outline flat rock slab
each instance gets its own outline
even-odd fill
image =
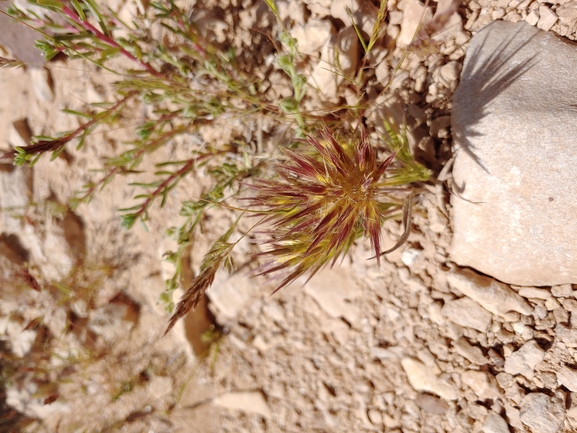
[[[577,73],[577,46],[524,23],[494,22],[475,35],[468,49],[460,84],[454,96],[452,126],[456,152],[453,173],[455,184],[452,202],[454,213],[453,227],[454,235],[450,252],[452,260],[462,266],[469,266],[507,283],[520,285],[543,286],[577,282]]]

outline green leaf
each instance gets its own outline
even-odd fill
[[[78,14],[81,21],[86,21],[86,17],[83,10],[81,6],[78,2],[77,0],[70,0],[75,9]]]
[[[61,10],[63,9],[63,5],[60,1],[54,0],[36,0],[38,1],[36,3],[40,6],[51,8],[55,8]]]
[[[270,8],[274,15],[278,17],[279,16],[278,9],[274,1],[275,0],[264,0],[268,7]]]
[[[64,113],[73,115],[89,119],[92,119],[92,116],[88,114],[80,112],[75,110],[67,109],[63,109],[62,112]]]

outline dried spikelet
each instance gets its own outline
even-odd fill
[[[216,273],[221,267],[225,267],[230,272],[234,266],[230,254],[236,244],[227,242],[235,228],[237,223],[235,223],[227,232],[216,241],[208,253],[204,256],[199,275],[193,279],[192,283],[178,303],[176,309],[172,315],[164,335],[169,332],[179,319],[183,317],[197,306],[199,301],[212,284],[214,280]]]

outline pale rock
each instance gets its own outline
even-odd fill
[[[506,285],[488,277],[480,275],[468,269],[463,270],[450,272],[447,275],[447,282],[452,287],[475,301],[488,311],[494,314],[499,315],[504,317],[510,311],[515,311],[525,315],[531,315],[532,309],[526,301]]]
[[[328,42],[335,31],[331,22],[327,20],[309,20],[306,25],[296,26],[291,31],[291,35],[297,40],[299,52],[313,56],[319,56],[319,50]]]
[[[489,363],[489,361],[480,348],[476,346],[471,345],[465,338],[460,338],[452,344],[454,348],[457,353],[474,364],[480,365],[484,365]]]
[[[34,263],[42,269],[42,274],[46,279],[56,281],[63,279],[72,269],[76,261],[71,250],[71,247],[67,240],[64,228],[51,219],[47,219],[45,228],[42,233],[37,233],[32,225],[27,225],[20,231],[20,238],[24,247],[29,250]]]
[[[458,398],[458,394],[454,386],[448,383],[440,381],[437,375],[437,369],[428,366],[412,358],[402,358],[401,364],[408,378],[410,384],[415,390],[420,391],[430,392],[439,396],[446,400],[454,400]]]
[[[445,324],[445,318],[442,312],[442,308],[440,304],[436,302],[430,304],[428,308],[429,319],[434,323],[438,325],[439,326],[441,326]]]
[[[517,428],[522,432],[526,429],[520,419],[520,410],[508,402],[506,402],[504,406],[505,406],[506,414],[510,425]]]
[[[453,171],[455,186],[460,192],[451,196],[453,208],[453,237],[449,255],[458,265],[474,268],[501,281],[522,286],[548,286],[558,284],[577,283],[577,243],[566,233],[577,233],[577,200],[577,147],[569,145],[577,134],[577,112],[573,108],[575,91],[577,87],[577,47],[551,34],[522,23],[498,21],[488,26],[474,36],[468,49],[460,84],[454,95],[452,128],[456,154]],[[551,73],[551,64],[555,64],[555,74]]]
[[[572,288],[571,284],[565,284],[563,285],[556,285],[551,287],[551,292],[553,296],[560,298],[565,298],[574,297],[575,293]]]
[[[377,9],[370,1],[364,0],[332,0],[330,8],[330,13],[332,17],[339,19],[343,22],[345,26],[352,26],[351,16],[347,9],[349,9],[352,14],[352,19],[354,20],[354,24],[367,34],[371,35],[377,16]]]
[[[29,417],[44,420],[51,418],[57,418],[60,416],[68,414],[72,411],[69,403],[63,403],[60,399],[50,404],[44,404],[45,397],[40,394],[40,396],[37,395],[38,385],[31,381],[27,381],[24,386],[13,386],[8,388],[6,392],[6,404]]]
[[[325,269],[316,274],[315,277],[306,283],[304,289],[307,294],[312,297],[327,314],[334,318],[344,318],[354,326],[358,323],[358,318],[360,315],[359,307],[351,302],[358,297],[357,283],[347,271],[341,268],[334,268],[332,269]]]
[[[545,301],[545,306],[548,311],[552,311],[556,309],[561,307],[561,305],[556,299],[552,298],[549,299]]]
[[[542,361],[545,355],[545,353],[534,340],[531,340],[526,343],[518,350],[506,357],[504,368],[505,372],[514,375],[521,374],[530,380],[533,378],[536,365]]]
[[[569,348],[577,348],[577,328],[572,327],[568,327],[563,324],[558,324],[555,328],[555,333],[558,340],[565,344]]]
[[[557,380],[559,384],[564,386],[568,389],[573,392],[577,392],[577,370],[570,369],[566,366],[561,366],[556,373]]]
[[[251,392],[234,392],[228,393],[218,396],[213,399],[213,403],[218,406],[231,410],[236,410],[248,413],[254,413],[260,415],[265,418],[271,418],[271,411],[262,393],[257,391]]]
[[[575,431],[576,429],[577,431],[577,406],[572,406],[566,413],[568,421]]]
[[[533,10],[526,16],[525,20],[529,25],[534,26],[538,23],[540,16],[539,18],[539,13],[537,10]]]
[[[493,412],[488,412],[487,416],[483,425],[483,433],[510,433],[507,422],[499,415]]]
[[[401,358],[402,356],[402,349],[398,346],[394,346],[389,348],[373,347],[370,349],[370,353],[371,357],[381,360],[381,361],[386,360]]]
[[[173,379],[169,377],[165,376],[161,376],[153,375],[151,379],[147,384],[146,389],[147,393],[155,400],[159,399],[171,393],[173,389]]]
[[[453,322],[461,326],[475,329],[481,332],[487,331],[491,322],[491,315],[488,311],[484,309],[476,302],[469,298],[462,298],[452,301],[446,302],[442,309],[443,315]]]
[[[403,48],[409,45],[412,41],[419,26],[428,23],[432,18],[432,12],[430,7],[425,8],[425,7],[419,0],[403,0],[398,4],[398,8],[402,10],[403,14],[400,33],[396,40],[397,46]]]
[[[559,433],[563,431],[563,426],[565,415],[565,410],[561,403],[556,399],[542,393],[530,393],[525,396],[521,402],[520,415],[521,422],[530,428],[532,433]]]
[[[314,68],[311,74],[311,84],[319,89],[323,95],[329,99],[333,99],[337,97],[337,89],[344,79],[344,77],[352,77],[356,72],[359,59],[359,40],[353,27],[349,27],[344,29],[332,37],[324,46],[321,53],[321,58]]]
[[[330,8],[333,0],[311,0],[307,2],[307,7],[310,11],[313,18],[323,18],[330,15]]]
[[[240,273],[236,273],[230,276],[223,272],[216,275],[215,281],[210,289],[206,293],[211,302],[211,306],[216,307],[218,319],[225,321],[235,319],[246,306],[249,300],[257,290],[257,285],[255,281]]]
[[[494,399],[501,396],[498,387],[496,379],[491,374],[481,371],[468,370],[461,374],[461,380],[466,385],[479,397],[479,400]]]
[[[519,295],[525,298],[529,299],[533,298],[545,300],[551,298],[551,293],[549,290],[532,287],[523,287],[518,290]]]
[[[108,343],[112,343],[129,334],[135,323],[125,320],[129,313],[127,304],[115,303],[110,303],[94,310],[89,311],[89,322],[88,326],[91,331],[100,336]]]
[[[463,24],[462,19],[459,13],[456,11],[447,18],[442,19],[447,21],[445,22],[442,28],[435,32],[432,39],[438,42],[447,42],[455,39],[456,45],[461,45],[469,40],[469,36],[463,32]],[[441,0],[437,2],[437,6],[434,18],[435,19],[439,18],[450,7],[452,7],[453,0]]]
[[[569,24],[577,18],[577,1],[570,1],[560,6],[556,9],[556,13],[560,21],[565,24]]]
[[[472,402],[468,402],[467,407],[467,412],[470,417],[475,420],[480,420],[485,418],[488,412],[487,408],[479,404],[474,403]]]
[[[291,1],[281,0],[276,2],[276,3],[281,20],[284,21],[288,18],[292,19],[297,25],[304,25],[306,20],[305,15],[305,10],[306,8],[304,3],[297,2]]]
[[[447,412],[450,406],[442,399],[436,396],[429,394],[423,393],[419,393],[415,400],[415,404],[423,410],[429,413],[438,414],[443,414]]]
[[[11,351],[16,357],[21,358],[25,357],[30,351],[38,333],[34,330],[25,330],[24,325],[12,320],[7,323],[5,334],[10,344]]]
[[[367,414],[368,418],[373,425],[377,426],[381,426],[383,421],[382,414],[380,410],[373,408],[372,408],[368,410]]]
[[[54,99],[53,85],[51,76],[49,70],[45,68],[29,68],[30,77],[32,82],[32,86],[36,95],[41,101],[48,102]]]
[[[444,65],[440,69],[440,82],[446,87],[450,88],[452,84],[456,83],[459,78],[459,74],[461,70],[461,66],[459,62],[455,61],[451,61]]]
[[[505,359],[501,356],[502,355],[492,348],[488,351],[488,354],[491,360],[496,367],[502,368],[504,365]]]
[[[402,252],[401,256],[401,260],[405,265],[409,267],[415,263],[422,251],[414,248],[407,248]]]
[[[0,170],[0,210],[0,232],[12,233],[19,232],[21,229],[23,218],[20,217],[25,214],[32,196],[32,188],[33,168],[26,166],[10,166],[9,170]]]
[[[544,5],[539,5],[539,19],[537,23],[537,27],[545,31],[549,31],[557,21],[558,17],[548,6]]]

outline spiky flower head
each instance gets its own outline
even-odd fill
[[[317,137],[310,136],[295,150],[283,149],[284,160],[275,166],[277,176],[271,180],[255,180],[254,185],[254,196],[248,199],[251,206],[257,207],[262,215],[266,215],[263,221],[265,241],[264,262],[255,272],[259,275],[279,275],[283,277],[277,290],[287,285],[303,274],[312,276],[327,264],[332,265],[347,252],[355,240],[364,235],[369,238],[377,263],[382,254],[381,227],[385,220],[399,215],[409,188],[399,186],[399,178],[386,175],[395,160],[396,150],[383,160],[378,160],[376,148],[370,144],[364,130],[358,142],[340,142],[325,126]]]

